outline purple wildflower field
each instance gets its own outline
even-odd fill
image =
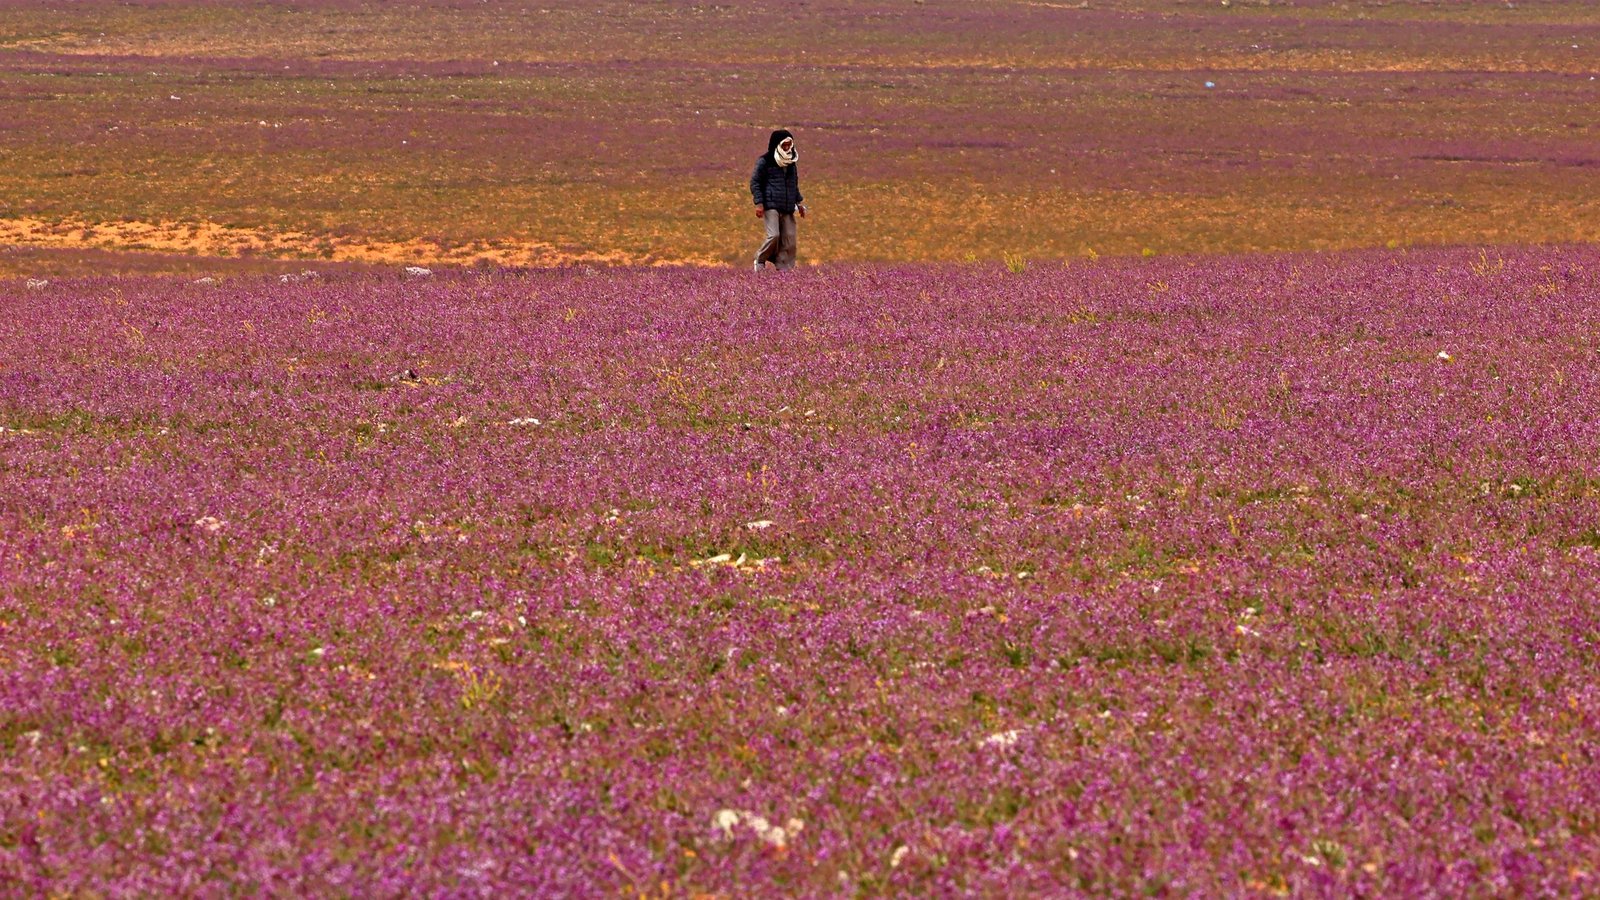
[[[0,894],[17,895],[951,895],[1593,896],[1600,888],[1600,308],[1600,248],[1551,247],[1074,262],[1070,265],[822,268],[761,282],[728,270],[570,268],[274,279],[99,278],[0,286]]]

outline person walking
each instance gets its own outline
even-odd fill
[[[766,263],[771,262],[779,271],[794,268],[797,251],[795,213],[805,218],[806,210],[799,187],[798,154],[792,133],[784,129],[771,132],[767,152],[759,158],[749,182],[757,218],[764,219],[765,237],[754,259],[754,271],[762,271]]]

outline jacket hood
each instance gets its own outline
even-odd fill
[[[766,152],[769,157],[784,139],[793,137],[792,133],[785,129],[780,129],[772,132],[769,139],[769,144]]]

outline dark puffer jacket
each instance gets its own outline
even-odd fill
[[[750,187],[754,203],[767,209],[775,209],[781,213],[792,214],[803,201],[799,188],[798,163],[786,167],[780,166],[773,160],[773,152],[783,139],[793,137],[789,131],[779,129],[770,136],[768,150],[757,162],[750,181]]]
[[[787,214],[792,212],[804,201],[799,188],[798,163],[785,167],[777,165],[769,155],[763,155],[757,162],[750,181],[751,192],[755,204]]]

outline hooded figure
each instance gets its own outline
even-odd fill
[[[795,212],[805,218],[806,210],[799,187],[798,154],[792,133],[784,128],[771,132],[767,150],[758,160],[750,180],[750,187],[757,217],[764,219],[765,239],[755,257],[754,270],[760,272],[769,261],[779,270],[794,268],[796,253]]]

